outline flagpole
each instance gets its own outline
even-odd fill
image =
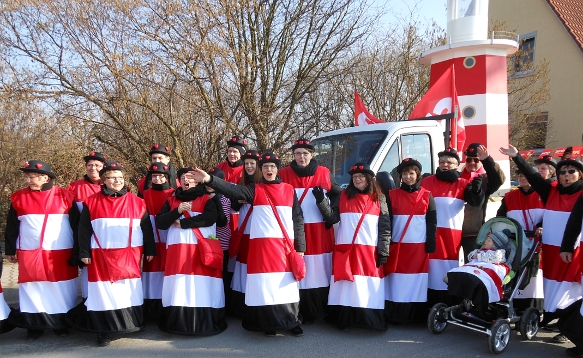
[[[455,137],[454,146],[458,152],[464,149],[462,148],[457,148],[458,146],[458,114],[458,105],[454,106],[454,122],[456,130],[455,131]]]

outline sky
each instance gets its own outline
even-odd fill
[[[429,22],[433,20],[442,28],[446,30],[447,18],[446,8],[447,0],[377,0],[377,3],[387,3],[391,10],[387,17],[389,22],[392,18],[396,18],[400,15],[407,16],[412,12],[418,15],[420,20]]]

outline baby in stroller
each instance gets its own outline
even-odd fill
[[[445,280],[448,284],[448,291],[451,296],[456,296],[460,298],[469,298],[473,305],[472,313],[483,319],[489,303],[500,301],[504,295],[504,286],[511,278],[509,274],[512,268],[506,263],[512,263],[517,249],[514,239],[514,235],[508,228],[501,231],[489,233],[481,248],[468,253],[468,263],[463,266],[453,269],[448,272]]]

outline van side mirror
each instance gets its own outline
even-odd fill
[[[376,176],[376,179],[380,186],[384,194],[387,195],[389,190],[395,189],[396,187],[394,181],[388,172],[384,171],[379,171]]]

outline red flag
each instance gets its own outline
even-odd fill
[[[548,156],[552,154],[553,150],[553,148],[548,148],[550,149],[544,149],[539,156],[539,159],[545,156]]]
[[[355,126],[361,126],[373,124],[378,123],[385,123],[384,121],[377,118],[370,114],[364,105],[361,99],[356,90],[354,91],[355,96],[354,100],[355,104],[354,116],[355,122]]]
[[[427,117],[453,113],[456,106],[459,108],[459,104],[455,87],[455,78],[453,65],[444,72],[444,73],[431,87],[417,104],[408,119]],[[466,139],[464,122],[461,114],[458,109],[458,116],[457,125],[452,125],[452,134],[450,142],[450,146],[462,151]],[[457,147],[455,142],[456,132],[457,134]]]

